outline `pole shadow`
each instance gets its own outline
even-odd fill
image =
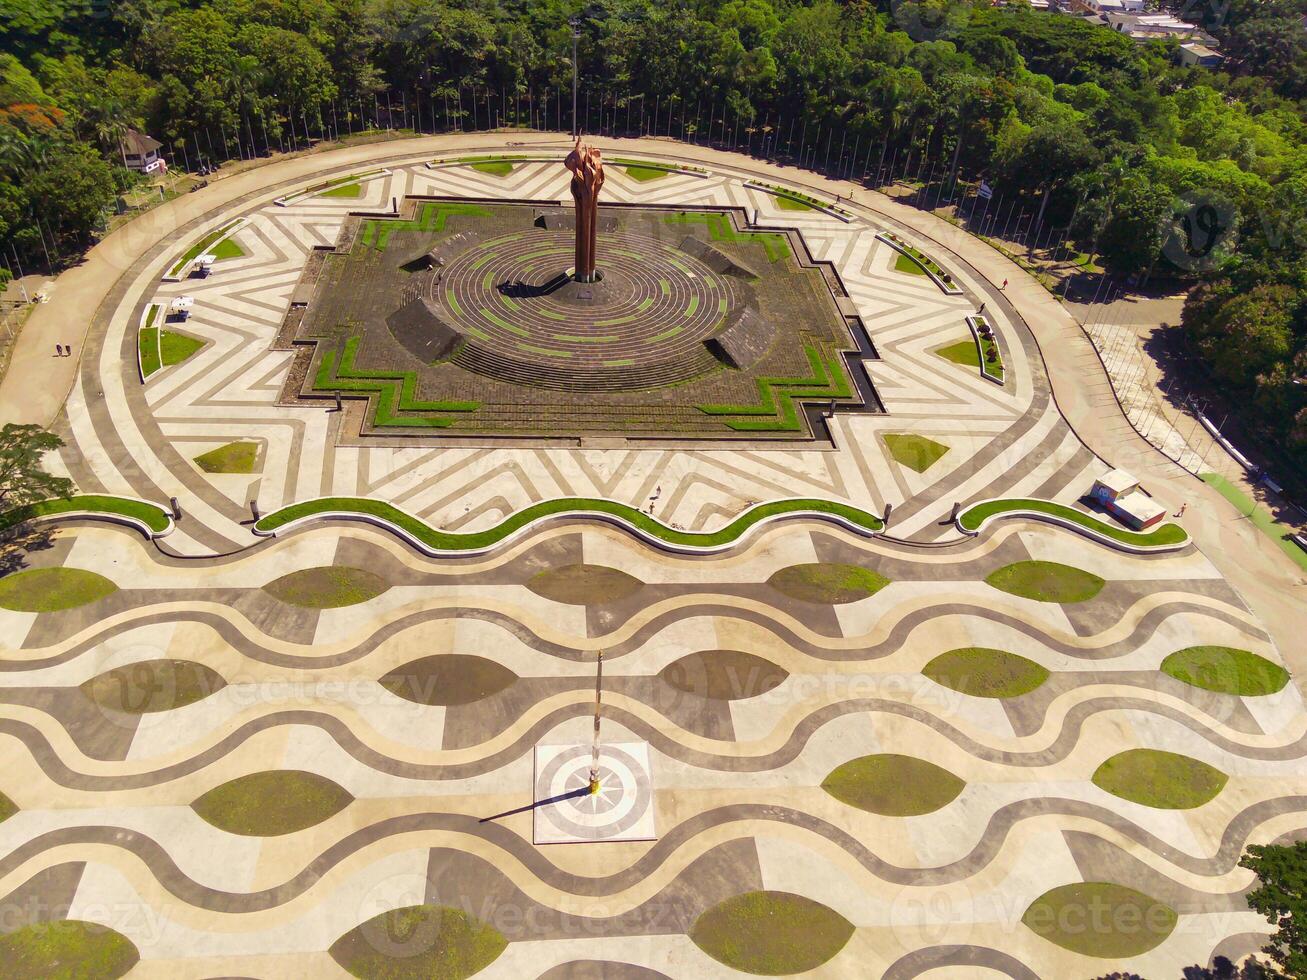
[[[590,791],[588,785],[572,791],[537,801],[512,809],[483,818],[479,818],[479,823],[493,822],[505,817],[531,811],[546,805],[554,804],[588,795]]]

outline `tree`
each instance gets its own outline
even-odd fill
[[[72,481],[66,478],[54,476],[44,470],[42,463],[45,455],[62,447],[64,443],[59,437],[34,424],[6,423],[0,430],[0,511],[5,511],[28,504],[54,498],[69,498],[73,491]]]
[[[1264,950],[1284,977],[1307,977],[1307,841],[1299,841],[1291,845],[1250,845],[1240,860],[1240,866],[1253,870],[1259,880],[1259,886],[1247,895],[1247,902],[1251,909],[1262,914],[1276,929]]]
[[[56,234],[70,235],[84,244],[115,197],[115,182],[108,164],[95,150],[85,143],[65,142],[55,144],[48,160],[27,178],[23,187],[33,205]]]

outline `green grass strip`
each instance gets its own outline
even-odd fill
[[[207,249],[224,237],[239,219],[236,219],[226,224],[202,238],[177,260],[170,268],[168,275],[171,277],[179,275],[185,268]]]
[[[353,367],[360,339],[357,335],[346,340],[337,366],[335,352],[329,351],[323,355],[314,379],[314,390],[326,392],[338,391],[377,395],[372,421],[375,426],[424,427],[445,427],[453,423],[453,419],[443,415],[414,415],[405,413],[461,413],[475,411],[481,403],[468,401],[421,401],[416,398],[417,377],[413,372],[359,371]]]
[[[808,377],[776,378],[765,377],[754,380],[761,400],[755,405],[710,404],[695,406],[708,415],[739,417],[725,420],[728,426],[737,431],[802,431],[797,399],[827,400],[851,397],[852,389],[839,354],[810,343],[804,347],[811,373]]]
[[[752,507],[723,528],[710,532],[697,532],[674,529],[633,507],[615,501],[598,498],[561,498],[539,502],[514,513],[494,527],[475,532],[452,532],[440,530],[386,502],[366,498],[330,497],[289,505],[262,517],[254,526],[259,533],[271,533],[294,521],[331,512],[342,512],[373,516],[393,524],[432,550],[455,552],[486,549],[495,545],[534,521],[568,511],[617,518],[649,536],[670,545],[707,548],[724,547],[736,542],[757,523],[765,519],[789,515],[839,518],[866,533],[879,531],[884,525],[878,517],[851,505],[813,498],[774,501]]]
[[[1153,547],[1177,545],[1189,541],[1189,536],[1180,525],[1168,522],[1160,525],[1145,533],[1109,524],[1072,507],[1050,501],[1031,498],[1008,498],[980,503],[964,509],[958,515],[958,524],[964,530],[975,533],[987,518],[1009,515],[1020,517],[1019,511],[1033,511],[1061,518],[1116,541],[1140,547]]]
[[[155,327],[144,327],[138,333],[138,344],[140,361],[143,377],[147,379],[162,368],[162,361],[159,340],[159,329]]]
[[[532,335],[523,328],[517,326],[499,316],[489,309],[481,308],[478,312],[488,320],[500,328],[522,338],[528,338]]]
[[[688,212],[666,217],[666,222],[674,224],[701,224],[705,225],[714,241],[762,244],[770,262],[776,262],[790,255],[788,240],[785,235],[772,232],[737,232],[726,214],[718,212]]]
[[[1282,551],[1301,568],[1307,569],[1307,553],[1292,541],[1292,528],[1277,523],[1269,512],[1220,475],[1213,473],[1202,473],[1200,478],[1215,489],[1238,509],[1240,513],[1250,518],[1255,527],[1264,534],[1273,539]]]
[[[0,514],[0,531],[25,521],[79,512],[130,517],[140,521],[156,534],[160,534],[168,530],[172,523],[170,511],[160,506],[119,496],[94,494],[83,494],[64,499],[48,500],[11,509]]]

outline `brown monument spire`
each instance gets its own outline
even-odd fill
[[[604,181],[603,165],[600,151],[596,148],[584,145],[579,135],[575,146],[564,161],[567,168],[572,172],[571,191],[575,202],[576,222],[575,266],[573,276],[576,281],[590,283],[596,281],[597,200]]]

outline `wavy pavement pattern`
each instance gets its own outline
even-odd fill
[[[1199,961],[1229,937],[1257,932],[1257,920],[1238,910],[1250,878],[1236,866],[1243,845],[1307,827],[1307,722],[1294,688],[1256,699],[1196,692],[1155,669],[1169,652],[1204,642],[1238,645],[1274,659],[1274,651],[1240,602],[1195,554],[1113,560],[1121,571],[1082,612],[1012,599],[982,585],[991,570],[1032,556],[1101,568],[1102,553],[1058,529],[1005,530],[918,558],[888,542],[798,524],[766,530],[746,546],[716,557],[672,558],[595,525],[552,527],[480,560],[427,560],[369,529],[295,535],[231,560],[178,564],[147,552],[126,532],[76,530],[72,546],[38,559],[143,584],[73,610],[0,614],[6,635],[20,638],[0,670],[0,730],[18,813],[0,825],[0,896],[72,861],[83,865],[70,910],[131,899],[173,923],[156,936],[125,930],[147,962],[185,961],[194,935],[222,936],[213,948],[269,947],[275,974],[306,956],[283,932],[317,915],[352,928],[382,869],[402,866],[435,888],[495,907],[536,908],[531,925],[507,929],[506,971],[515,945],[562,939],[581,899],[586,927],[622,962],[624,941],[659,936],[649,967],[672,976],[718,970],[684,938],[698,915],[735,894],[767,888],[808,895],[854,922],[855,935],[827,969],[853,977],[867,963],[895,977],[968,961],[1020,976],[1019,963],[1043,976],[1076,960],[1025,930],[989,930],[980,920],[961,944],[945,921],[932,932],[881,937],[877,909],[903,895],[970,895],[1023,908],[1051,887],[1114,872],[1195,922],[1139,961],[1153,968]],[[482,818],[520,805],[533,746],[583,732],[590,709],[590,650],[609,654],[607,726],[648,742],[658,758],[659,840],[601,853],[586,873],[530,842],[529,822]],[[278,862],[255,875],[247,842],[196,820],[163,819],[215,787],[268,768],[314,770],[344,790],[334,814],[277,839]],[[922,816],[889,819],[847,808],[819,787],[837,765],[878,748],[878,738],[955,771],[964,784],[957,801]],[[1097,791],[1089,778],[1102,759],[1138,743],[1187,753],[1231,774],[1217,799],[1187,814],[1189,833],[1177,836],[1165,815]],[[949,693],[919,674],[932,656],[956,646],[960,630],[1043,664],[1055,689],[1032,714],[1037,692],[1004,702]],[[863,566],[890,580],[877,594],[843,605],[797,600],[765,585],[776,570],[817,561]],[[259,588],[295,570],[338,565],[366,568],[386,583],[329,610],[285,604]],[[452,653],[499,667],[472,694],[406,699],[396,683],[410,664]],[[104,673],[124,682],[126,708],[167,658],[199,664],[166,676],[205,679],[204,690],[165,692],[182,707],[131,713],[85,696],[83,685]],[[727,702],[690,660],[674,687],[665,672],[689,653],[741,649],[780,672]],[[613,595],[588,596],[578,572],[550,600],[528,586],[543,571],[587,567],[617,568],[631,582]],[[1032,844],[1051,837],[1066,840],[1064,858],[1032,863]],[[87,732],[122,725],[128,735],[98,744]],[[1012,876],[1030,877],[1030,894],[1006,895]],[[806,877],[795,854],[830,873]]]

